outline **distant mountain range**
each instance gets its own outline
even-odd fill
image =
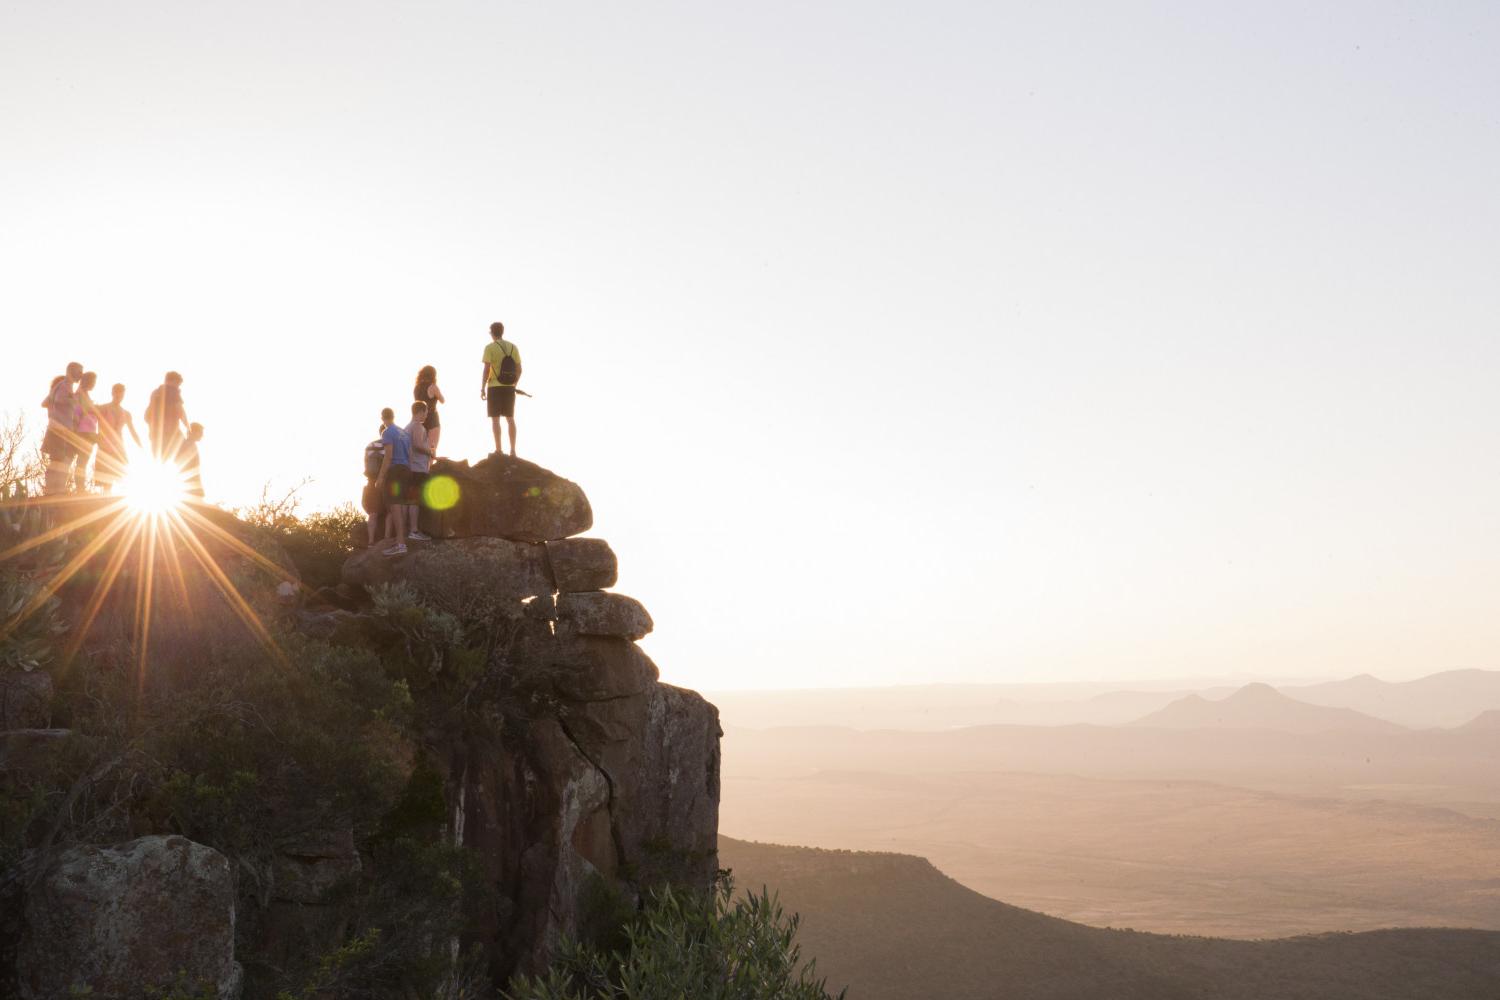
[[[1148,727],[1182,729],[1263,729],[1291,733],[1350,732],[1393,732],[1402,730],[1401,725],[1347,708],[1310,704],[1291,698],[1266,684],[1252,683],[1219,700],[1209,700],[1197,694],[1189,694],[1137,720],[1134,725]]]
[[[1088,927],[1004,904],[969,890],[914,856],[819,850],[750,843],[720,837],[720,858],[742,889],[772,888],[787,909],[801,914],[800,944],[835,991],[847,983],[851,1000],[911,1000],[930,997],[958,1000],[1467,1000],[1500,996],[1500,932],[1438,929],[1407,929],[1255,941],[1170,936]]]
[[[1483,710],[1500,709],[1500,671],[1466,669],[1441,672],[1410,681],[1387,682],[1365,673],[1345,680],[1305,686],[1282,685],[1281,690],[1300,701],[1317,705],[1347,708],[1414,728],[1455,727],[1466,723]]]
[[[864,730],[938,731],[989,725],[1054,726],[1084,725],[1119,726],[1137,722],[1191,696],[1218,705],[1244,687],[1216,682],[1177,681],[1169,683],[937,685],[797,691],[714,692],[712,696],[726,725],[759,730],[789,726],[843,726]],[[1416,729],[1457,728],[1487,710],[1500,710],[1500,671],[1468,669],[1441,672],[1412,681],[1389,682],[1364,674],[1344,680],[1312,684],[1290,681],[1247,685],[1263,701],[1268,688],[1307,706],[1349,710],[1370,718]],[[1232,712],[1254,717],[1251,699],[1227,707]],[[1173,725],[1171,718],[1202,717],[1185,707],[1176,709],[1161,725]],[[1315,716],[1304,713],[1288,725],[1323,725]],[[1294,709],[1273,709],[1273,718],[1286,719]],[[1211,727],[1231,725],[1216,718]]]

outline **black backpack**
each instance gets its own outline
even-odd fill
[[[510,387],[516,385],[518,380],[517,363],[512,350],[505,350],[497,375],[500,386]]]

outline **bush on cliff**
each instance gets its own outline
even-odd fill
[[[265,540],[278,547],[295,565],[305,585],[311,589],[336,586],[340,581],[340,569],[350,550],[350,540],[353,529],[366,523],[366,515],[347,502],[329,510],[302,515],[299,493],[302,483],[278,497],[271,494],[269,487],[264,488],[259,502],[236,512],[243,521],[257,530]]]
[[[815,962],[803,963],[795,939],[799,917],[786,915],[775,898],[765,893],[735,897],[732,880],[726,877],[709,893],[660,888],[653,893],[642,913],[624,926],[624,944],[614,952],[576,942],[565,942],[552,969],[543,978],[518,978],[506,995],[509,1000],[648,1000],[683,997],[698,1000],[831,1000],[823,981],[816,978]]]

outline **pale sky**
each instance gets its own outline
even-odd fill
[[[183,370],[188,413],[204,423],[209,498],[232,505],[309,474],[312,507],[358,498],[360,454],[383,405],[404,406],[418,366],[436,364],[446,394],[444,451],[477,459],[490,448],[476,382],[488,322],[503,319],[526,357],[520,452],[583,485],[622,564],[620,589],[644,601],[658,624],[646,645],[670,682],[710,689],[1241,674],[1414,676],[1451,667],[1500,667],[1500,478],[1495,380],[1500,373],[1500,8],[1492,3],[1302,3],[696,2],[150,3],[0,0],[0,408],[28,413],[69,359],[129,385],[136,413],[167,367]]]

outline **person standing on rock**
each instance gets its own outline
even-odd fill
[[[152,392],[145,413],[154,453],[159,460],[176,461],[186,432],[190,430],[191,425],[186,415],[181,392],[183,376],[174,370],[165,374],[164,383]]]
[[[131,415],[123,406],[126,388],[123,384],[117,383],[112,386],[110,402],[99,407],[100,425],[99,447],[94,476],[96,482],[104,488],[112,491],[114,483],[121,477],[126,463],[124,432],[128,431],[137,448],[142,446]]]
[[[78,415],[75,387],[83,378],[84,368],[79,362],[71,362],[66,366],[65,375],[54,378],[43,406],[48,410],[48,425],[42,446],[48,460],[44,481],[44,494],[53,495],[67,492],[73,464],[77,457],[79,440],[77,435]]]
[[[447,402],[436,382],[436,372],[433,366],[428,365],[420,369],[414,385],[414,400],[426,404],[427,414],[423,423],[428,445],[433,449],[431,453],[434,457],[440,440],[441,428],[438,404]]]
[[[201,499],[205,496],[202,480],[201,457],[198,446],[204,435],[203,425],[199,423],[191,423],[187,437],[179,445],[179,462],[182,472],[184,484],[184,490],[189,496]]]
[[[381,411],[382,426],[381,439],[383,451],[382,462],[376,484],[389,508],[391,521],[394,530],[395,544],[383,551],[383,555],[395,557],[407,552],[405,514],[406,497],[410,489],[410,441],[403,429],[394,423],[394,411],[387,407]]]
[[[488,401],[488,414],[491,419],[496,456],[501,453],[500,418],[505,416],[508,426],[508,438],[511,457],[515,458],[517,432],[514,412],[518,381],[522,373],[521,356],[517,346],[504,339],[504,325],[500,321],[490,324],[491,343],[486,346],[483,353],[483,370],[481,398]]]
[[[424,488],[429,476],[429,466],[434,450],[430,444],[425,425],[428,409],[424,402],[416,401],[411,406],[412,419],[403,432],[408,436],[410,460],[410,476],[409,487],[405,502],[406,521],[408,529],[407,538],[418,541],[430,541],[430,537],[419,530],[419,513],[423,498]]]
[[[90,395],[97,384],[97,373],[86,371],[75,393],[75,405],[77,409],[77,441],[78,457],[76,469],[76,492],[84,492],[88,467],[100,439],[100,411]]]

